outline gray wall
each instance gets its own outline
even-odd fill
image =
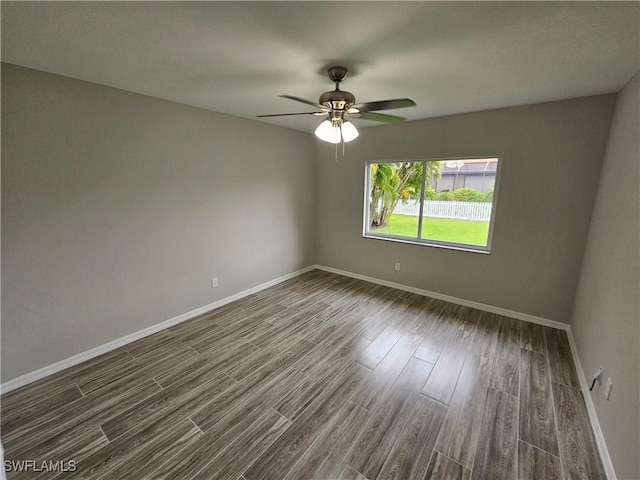
[[[604,401],[604,385],[591,393],[602,430],[617,474],[620,479],[638,478],[640,474],[640,351],[640,205],[640,195],[640,73],[619,93],[596,200],[574,308],[571,320],[572,329],[583,367],[588,378],[601,364],[605,369],[605,379],[610,376],[614,383],[611,399]]]
[[[355,143],[347,145],[346,157],[335,160],[333,147],[326,144],[317,145],[316,175],[317,181],[317,263],[328,266],[482,303],[563,322],[569,319],[616,95],[599,96],[446,117],[364,129]],[[362,222],[365,161],[372,160],[413,159],[503,154],[492,251],[489,255],[362,238]],[[394,262],[401,262],[401,272],[394,272]]]
[[[313,142],[311,135],[50,74],[2,64],[2,382],[8,380],[314,263]],[[221,286],[211,290],[208,279],[217,275]]]

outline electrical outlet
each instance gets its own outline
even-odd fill
[[[218,279],[216,278],[211,278],[210,284],[211,282],[211,288],[214,288],[218,286]]]
[[[400,271],[400,263],[395,263],[395,271]]]
[[[609,377],[607,380],[607,384],[605,388],[605,399],[608,400],[610,399],[611,391],[612,391],[613,383],[611,379]]]

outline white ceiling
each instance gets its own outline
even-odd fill
[[[359,102],[405,97],[412,98],[419,106],[387,112],[415,119],[618,91],[640,67],[640,2],[59,2],[1,2],[3,61],[251,119],[260,114],[313,111],[313,107],[277,97],[285,93],[315,101],[322,92],[333,88],[324,71],[334,63],[348,67],[351,73],[341,88],[353,92]],[[262,121],[310,132],[320,121],[315,116],[274,118]],[[379,124],[363,120],[355,121],[360,127]]]

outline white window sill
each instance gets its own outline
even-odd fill
[[[467,245],[444,243],[437,242],[429,240],[421,240],[395,236],[364,233],[363,238],[388,241],[407,244],[440,248],[452,250],[462,251],[470,253],[489,254],[492,252],[486,247]]]

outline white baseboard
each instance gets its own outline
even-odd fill
[[[386,286],[469,307],[529,322],[567,331],[568,337],[585,402],[599,452],[601,456],[608,480],[613,480],[617,479],[613,466],[597,416],[592,398],[589,394],[588,386],[571,330],[570,325],[552,320],[480,303],[413,287],[359,274],[320,265],[315,265],[317,269]]]
[[[606,475],[609,480],[614,480],[617,478],[601,427],[598,420],[593,400],[589,392],[589,385],[586,378],[584,370],[582,366],[573,335],[569,328],[568,334],[569,342],[571,349],[581,388],[587,409],[590,421],[594,434],[597,446],[602,460]]]
[[[91,349],[8,381],[0,385],[0,390],[3,394],[70,367],[127,344],[198,316],[202,314],[290,279],[312,270],[316,268],[315,264],[305,268],[277,278],[217,301],[172,318]]]
[[[429,297],[472,308],[513,318],[529,322],[567,331],[569,330],[569,325],[564,323],[502,308],[447,295],[422,289],[384,280],[334,268],[321,265],[314,265],[317,269],[370,282]]]

